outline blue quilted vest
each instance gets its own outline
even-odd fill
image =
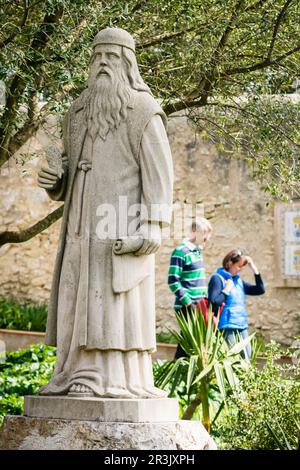
[[[226,301],[224,307],[220,316],[218,327],[220,329],[243,329],[248,327],[248,323],[247,314],[245,306],[246,295],[245,294],[243,283],[239,275],[233,277],[230,273],[225,270],[219,267],[216,273],[222,280],[223,284],[225,288],[225,280],[230,279],[234,282],[234,286],[230,292],[230,294],[226,296]]]

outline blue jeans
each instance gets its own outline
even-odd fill
[[[249,334],[248,333],[248,329],[246,328],[241,330],[235,329],[225,328],[220,330],[223,334],[225,339],[230,346],[232,346],[238,341],[235,336],[238,332],[242,338],[243,339],[248,338]],[[251,359],[252,352],[251,345],[249,342],[245,347],[248,358],[249,359]],[[241,352],[242,357],[245,358],[245,355],[243,349]]]

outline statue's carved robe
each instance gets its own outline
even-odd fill
[[[48,344],[57,345],[57,361],[54,377],[39,393],[66,393],[72,384],[77,383],[89,386],[96,395],[109,396],[110,389],[125,390],[148,388],[153,386],[150,353],[156,349],[155,329],[154,255],[114,255],[111,249],[115,238],[135,234],[139,222],[151,221],[169,225],[171,217],[173,175],[171,154],[164,126],[165,116],[156,101],[147,92],[134,92],[128,106],[128,116],[114,132],[109,132],[105,141],[99,135],[93,143],[87,130],[84,114],[86,91],[70,107],[66,122],[64,138],[68,164],[60,189],[47,192],[54,200],[65,200],[63,220],[50,300],[46,339]],[[109,219],[110,238],[103,239],[96,226],[105,217]],[[148,215],[137,217],[141,202],[148,210]],[[125,202],[132,211],[126,219]],[[99,212],[107,206],[112,213]],[[114,210],[116,215],[114,228]]]

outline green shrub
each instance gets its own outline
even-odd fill
[[[161,332],[156,335],[156,341],[159,343],[176,344],[176,340],[172,334],[171,333]]]
[[[49,381],[52,375],[56,358],[55,355],[55,348],[44,345],[33,345],[26,349],[15,352],[8,352],[4,362],[0,363],[0,418],[7,414],[23,414],[23,396],[36,394],[37,390]]]
[[[256,332],[255,338],[256,344],[256,348],[258,349],[260,357],[261,356],[263,356],[265,352],[267,343],[263,336],[262,337],[261,333]]]
[[[19,304],[17,301],[0,296],[0,328],[5,329],[14,329],[19,330],[43,332],[46,330],[47,310],[47,306],[44,304]]]
[[[272,342],[265,349],[266,363],[261,371],[252,365],[241,380],[239,387],[229,399],[228,403],[227,412],[223,412],[221,417],[212,429],[213,434],[220,449],[241,449],[256,450],[260,449],[271,450],[283,448],[296,448],[298,439],[300,416],[300,384],[299,375],[300,371],[299,360],[290,365],[281,365],[278,360],[282,354],[289,355],[289,351],[283,351],[280,346]]]

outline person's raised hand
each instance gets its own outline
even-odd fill
[[[253,272],[255,274],[259,274],[259,272],[251,257],[249,256],[245,256],[245,261],[246,259],[247,263]]]

